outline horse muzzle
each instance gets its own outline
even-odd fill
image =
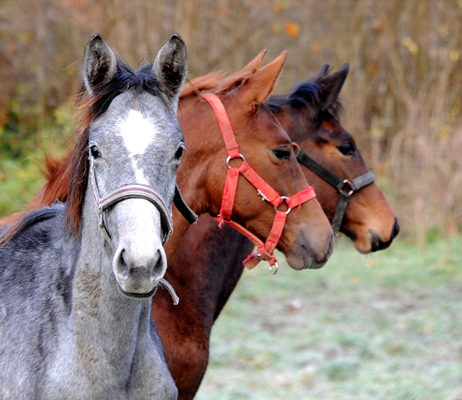
[[[160,247],[143,255],[135,254],[124,246],[119,246],[113,261],[113,270],[119,291],[125,296],[132,298],[148,298],[154,295],[158,285],[165,273],[167,266],[167,262],[165,253],[162,247]]]
[[[399,224],[397,218],[395,218],[395,221],[390,234],[390,238],[387,240],[383,240],[374,232],[370,230],[369,232],[371,239],[371,252],[375,252],[378,251],[383,250],[389,247],[393,240],[398,234],[400,230]]]

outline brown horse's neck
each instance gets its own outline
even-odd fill
[[[185,235],[180,247],[173,258],[169,259],[169,265],[165,277],[174,287],[180,299],[179,305],[174,306],[167,290],[158,290],[153,299],[152,313],[162,340],[172,375],[179,390],[179,400],[189,400],[193,399],[200,385],[207,366],[210,334],[213,325],[242,275],[244,268],[242,261],[253,248],[252,243],[233,229],[226,226],[221,230],[209,216],[203,215],[196,224]]]
[[[173,232],[164,247],[168,262],[172,259],[177,249],[179,248],[183,238],[186,234],[190,226],[190,225],[175,207],[173,210],[173,225],[174,227]]]

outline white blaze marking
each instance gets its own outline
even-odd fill
[[[128,118],[120,125],[120,136],[123,137],[125,145],[129,152],[132,159],[132,163],[136,173],[137,183],[142,183],[147,184],[147,180],[141,170],[138,169],[134,158],[137,155],[143,155],[149,145],[154,139],[156,135],[156,130],[153,124],[143,117],[141,113],[135,110],[131,110],[128,115]]]
[[[128,117],[121,125],[120,135],[124,138],[125,144],[131,155],[143,154],[146,150],[148,146],[153,140],[156,133],[154,125],[144,118],[140,112],[133,110],[128,113]]]

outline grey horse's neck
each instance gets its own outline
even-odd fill
[[[39,212],[44,217],[22,233],[20,250],[13,240],[0,250],[0,320],[0,351],[0,398],[7,400],[62,400],[172,400],[177,398],[177,391],[170,373],[157,331],[150,315],[152,299],[134,300],[120,295],[112,270],[113,249],[107,245],[98,227],[97,209],[91,196],[85,204],[80,238],[67,237],[62,229],[64,209],[62,205],[52,207],[49,212]],[[11,259],[15,260],[20,273],[6,266]],[[18,300],[18,289],[22,284],[25,295]],[[40,246],[47,249],[40,254]],[[32,258],[38,252],[40,257]]]
[[[106,243],[103,235],[99,229],[98,222],[97,208],[92,197],[88,195],[83,214],[81,251],[76,266],[73,284],[73,304],[70,322],[73,339],[72,360],[72,373],[80,382],[81,386],[93,394],[92,390],[105,390],[104,387],[124,387],[131,378],[140,352],[153,351],[149,348],[150,342],[150,321],[151,299],[137,300],[127,298],[120,294],[112,270],[113,249]],[[105,383],[100,385],[105,378]]]

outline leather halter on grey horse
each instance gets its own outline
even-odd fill
[[[173,224],[171,215],[161,197],[154,191],[145,185],[126,185],[119,188],[102,198],[100,197],[96,182],[92,158],[90,155],[90,174],[93,190],[94,197],[100,212],[100,218],[99,225],[112,248],[112,241],[108,232],[104,224],[103,213],[106,208],[122,200],[130,198],[143,198],[153,203],[158,208],[162,218],[163,229],[166,233],[164,237],[163,242],[165,243],[173,230]],[[174,203],[178,210],[190,224],[197,224],[198,215],[187,205],[182,196],[178,185],[175,185]]]
[[[104,210],[110,206],[129,198],[142,198],[154,204],[159,211],[161,216],[163,232],[163,243],[165,243],[173,230],[173,225],[171,213],[160,196],[160,195],[146,185],[135,184],[122,186],[102,198],[99,193],[94,170],[93,159],[90,154],[90,177],[95,201],[99,210],[99,225],[109,245],[113,248],[112,239],[104,223]]]
[[[99,226],[109,245],[114,248],[111,237],[104,223],[104,210],[110,206],[129,198],[140,198],[148,200],[156,206],[160,213],[162,222],[162,226],[164,235],[163,240],[164,244],[173,231],[173,224],[171,214],[161,197],[153,190],[145,185],[124,185],[101,198],[99,192],[96,181],[93,163],[93,159],[90,154],[90,177],[93,190],[93,195],[99,210]],[[175,199],[180,195],[182,207],[182,213],[186,213],[185,218],[189,221],[195,217],[194,224],[197,220],[197,216],[187,205],[184,201],[179,190],[178,186],[176,186],[175,195]],[[174,305],[179,304],[179,298],[171,285],[165,279],[161,279],[159,283],[167,289],[172,298]],[[130,297],[137,298],[145,298],[152,297],[158,288],[156,287],[150,292],[142,295],[130,294]],[[119,286],[119,290],[122,294],[126,295]]]

